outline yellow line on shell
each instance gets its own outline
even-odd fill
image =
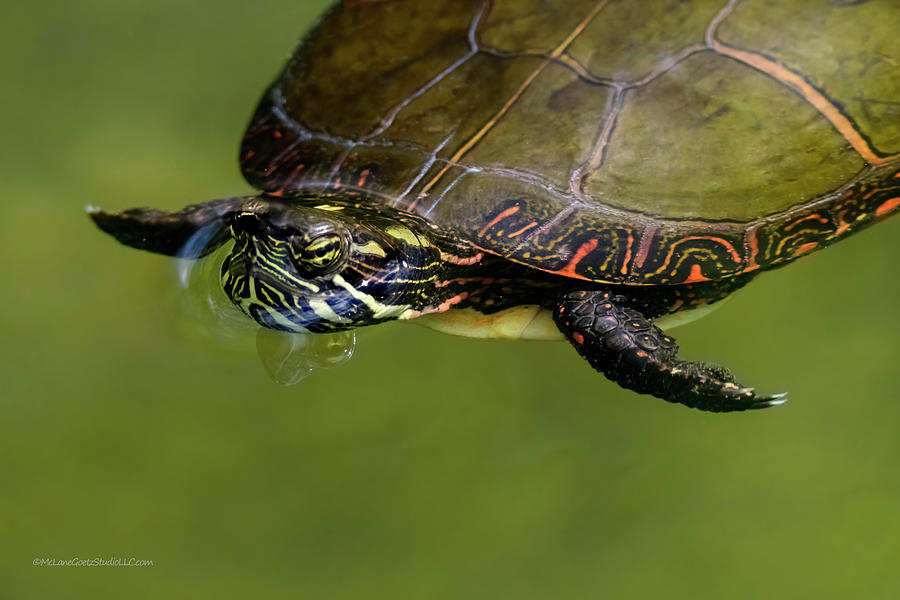
[[[534,70],[515,92],[490,120],[461,147],[456,152],[434,178],[423,187],[419,194],[424,196],[436,184],[451,167],[458,163],[459,159],[475,146],[486,134],[500,120],[544,69],[555,60],[559,58],[568,47],[584,30],[595,16],[607,4],[608,0],[600,0],[588,14],[558,46],[548,55],[538,68]]]
[[[756,53],[734,48],[714,40],[710,45],[714,51],[748,65],[772,77],[797,92],[830,122],[864,160],[874,167],[887,163],[890,158],[883,158],[877,155],[868,142],[857,130],[853,123],[826,97],[802,77],[789,69],[766,57]]]

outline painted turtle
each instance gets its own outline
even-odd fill
[[[675,343],[654,322],[665,315],[708,306],[744,285],[763,270],[781,266],[893,214],[900,206],[900,7],[894,0],[851,1],[703,0],[468,0],[345,0],[328,11],[265,94],[245,135],[239,158],[245,177],[261,193],[252,197],[212,201],[172,213],[148,209],[90,215],[100,227],[128,245],[165,254],[198,257],[233,239],[234,246],[222,267],[222,281],[230,300],[264,327],[296,332],[332,332],[390,320],[430,316],[432,327],[486,337],[543,337],[549,328],[562,333],[593,367],[626,388],[705,410],[733,411],[781,404],[785,395],[762,397],[720,367],[677,359]]]

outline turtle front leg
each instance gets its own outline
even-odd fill
[[[637,311],[623,306],[611,293],[602,291],[579,291],[566,294],[560,298],[553,318],[561,331],[581,355],[596,369],[623,387],[637,392],[650,394],[668,401],[707,411],[722,412],[764,408],[784,403],[787,395],[781,394],[766,397],[758,396],[753,389],[739,385],[728,370],[718,366],[697,362],[680,361],[676,358],[677,348],[675,341]]]

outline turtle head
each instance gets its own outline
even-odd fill
[[[293,332],[317,332],[340,331],[397,318],[421,303],[422,285],[441,257],[440,250],[429,241],[428,227],[411,215],[372,203],[340,196],[319,194],[293,197],[287,200],[264,197],[248,200],[233,216],[229,227],[235,244],[222,266],[222,286],[233,303],[263,326]]]
[[[158,253],[185,258],[201,258],[233,239],[234,243],[221,267],[221,280],[227,296],[242,311],[267,328],[300,333],[342,331],[391,319],[413,317],[435,300],[439,278],[465,270],[482,256],[473,247],[441,232],[421,218],[393,208],[359,193],[316,190],[283,198],[266,195],[209,202],[171,213],[150,209],[133,209],[116,214],[88,210],[96,224],[125,244]]]

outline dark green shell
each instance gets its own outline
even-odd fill
[[[638,284],[680,283],[724,278],[785,263],[896,211],[900,205],[900,2],[817,0],[493,0],[347,0],[331,9],[309,35],[262,100],[245,137],[241,157],[244,174],[254,187],[280,195],[319,185],[366,189],[374,199],[416,212],[490,252],[544,270],[597,281]]]

